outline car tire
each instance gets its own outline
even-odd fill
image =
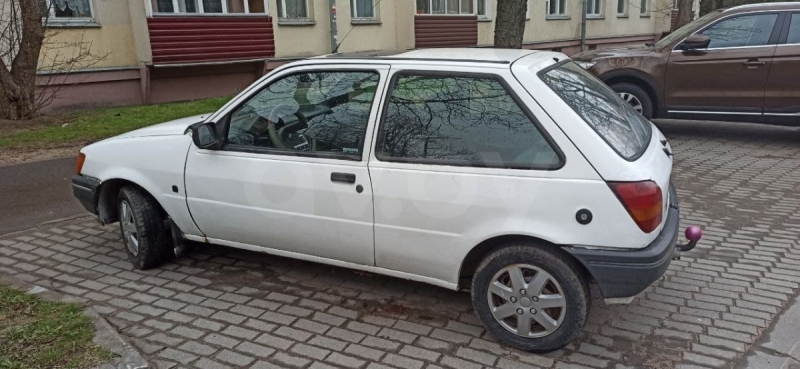
[[[578,264],[568,256],[549,250],[547,246],[532,242],[523,242],[506,246],[486,256],[479,265],[472,282],[472,300],[475,311],[489,332],[503,344],[525,351],[536,353],[550,352],[562,348],[577,338],[585,326],[589,311],[590,295],[588,285]],[[536,289],[538,284],[542,286],[541,292],[516,290],[511,275],[519,270],[526,288]],[[524,334],[525,326],[527,321],[528,335]],[[497,291],[507,295],[501,298]],[[564,306],[551,307],[558,303]],[[496,282],[503,286],[499,288]]]
[[[160,265],[170,259],[173,249],[171,233],[165,222],[166,215],[158,203],[150,195],[135,187],[125,186],[120,191],[118,199],[119,221],[123,242],[127,255],[136,269],[149,269]]]
[[[629,83],[619,83],[611,85],[611,88],[625,101],[630,104],[646,118],[651,120],[653,116],[653,101],[647,92],[639,86]],[[641,109],[636,109],[635,105],[641,106]]]

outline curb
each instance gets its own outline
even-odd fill
[[[96,332],[93,341],[94,343],[111,351],[116,357],[110,362],[102,364],[92,369],[144,369],[149,368],[148,364],[137,350],[114,329],[106,319],[105,319],[91,307],[74,298],[69,297],[44,287],[32,284],[7,275],[0,275],[0,281],[49,301],[72,303],[77,303],[83,305],[85,309],[84,314],[90,318],[94,326]]]

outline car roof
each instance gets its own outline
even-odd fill
[[[800,9],[800,2],[767,2],[765,3],[758,3],[741,5],[729,8],[722,11],[725,13],[745,11],[760,10],[775,10]]]
[[[559,60],[566,59],[566,55],[557,52],[521,49],[477,48],[436,48],[432,49],[421,49],[398,51],[373,51],[330,54],[307,59],[315,61],[337,61],[344,60],[371,63],[378,61],[387,61],[391,63],[426,62],[455,65],[464,63],[481,64],[503,68],[509,68],[509,65],[520,59],[524,58],[526,64],[538,64],[543,60],[551,60],[555,58]]]

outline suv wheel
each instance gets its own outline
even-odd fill
[[[538,353],[549,352],[563,347],[576,339],[585,325],[588,315],[590,296],[588,286],[575,262],[567,257],[554,253],[535,243],[523,243],[505,247],[487,256],[478,267],[472,283],[472,300],[476,312],[488,331],[504,344],[521,350]]]
[[[118,200],[119,220],[120,228],[126,252],[134,267],[138,269],[147,269],[155,267],[163,263],[169,259],[173,250],[171,234],[164,223],[165,215],[159,204],[147,194],[137,188],[126,186],[121,189]]]
[[[653,118],[653,102],[649,95],[640,87],[636,85],[628,83],[619,83],[611,86],[612,89],[624,100],[634,108],[638,112],[648,119]]]

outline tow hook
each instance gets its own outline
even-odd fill
[[[687,252],[691,250],[695,247],[697,243],[702,237],[702,231],[699,227],[695,226],[690,226],[686,228],[684,233],[686,238],[688,239],[688,243],[681,245],[676,245],[676,250],[673,257],[674,260],[679,260],[682,252]]]

